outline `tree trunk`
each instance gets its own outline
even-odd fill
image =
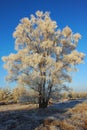
[[[42,94],[40,89],[39,93],[39,108],[47,108],[50,97],[52,88],[52,84],[49,88],[48,96],[45,100],[45,98]]]
[[[45,101],[45,99],[42,99],[40,96],[39,99],[39,108],[47,108],[48,104],[48,100]]]

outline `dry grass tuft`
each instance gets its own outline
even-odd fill
[[[55,119],[56,120],[50,119],[46,119],[43,124],[44,127],[48,126],[52,126],[50,127],[55,126],[55,130],[56,128],[60,128],[62,130],[75,130],[75,127],[68,123],[69,122],[57,120]]]
[[[87,119],[85,120],[84,120],[82,125],[80,126],[84,129],[82,130],[87,130]]]
[[[83,113],[87,111],[87,102],[83,102],[85,103],[80,104],[73,108],[72,107],[72,112],[75,113]]]

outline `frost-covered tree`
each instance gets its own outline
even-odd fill
[[[17,86],[17,87],[13,89],[12,94],[13,98],[15,102],[20,102],[20,99],[26,96],[27,95],[27,91],[25,87],[20,85],[21,86]]]
[[[82,36],[78,33],[73,33],[71,29],[67,26],[61,30],[58,28],[57,23],[50,18],[50,16],[49,12],[47,12],[43,13],[42,11],[38,11],[37,10],[36,15],[31,15],[30,19],[26,17],[22,19],[21,19],[20,23],[16,28],[13,34],[13,35],[16,40],[15,41],[15,48],[18,52],[15,54],[11,54],[2,58],[4,62],[5,62],[4,67],[8,71],[8,75],[6,78],[6,80],[13,82],[13,81],[17,81],[17,83],[20,83],[28,86],[38,92],[39,106],[41,108],[47,107],[50,97],[52,90],[57,87],[63,87],[66,82],[71,82],[72,77],[70,75],[71,72],[75,70],[76,72],[76,65],[82,63],[83,61],[84,55],[83,53],[79,53],[76,49],[78,42],[78,41],[81,37]]]

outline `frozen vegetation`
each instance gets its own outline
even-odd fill
[[[77,65],[85,62],[84,61],[85,54],[77,50],[78,43],[82,36],[78,33],[74,33],[71,28],[67,26],[62,29],[60,29],[56,21],[53,21],[50,16],[50,12],[36,11],[35,15],[30,15],[30,18],[26,17],[21,19],[13,34],[13,36],[15,39],[15,47],[16,53],[11,53],[7,56],[3,56],[2,59],[4,62],[4,68],[8,71],[8,75],[6,76],[6,80],[10,82],[14,82],[14,81],[18,84],[23,84],[21,85],[27,86],[37,92],[39,108],[46,108],[48,105],[52,91],[55,89],[59,90],[60,86],[62,90],[67,89],[66,83],[71,83],[72,79],[71,73],[77,71]]]
[[[48,106],[49,107],[42,109],[44,108],[38,109],[38,104],[26,104],[28,105],[22,104],[4,105],[0,106],[0,130],[86,130],[87,128],[87,100],[85,99],[79,99],[77,100],[65,101],[57,103],[57,102],[53,104]]]
[[[67,26],[62,29],[59,28],[56,21],[53,21],[50,16],[49,12],[36,11],[35,15],[31,15],[30,18],[24,17],[26,18],[21,19],[12,36],[15,38],[15,47],[16,53],[11,53],[7,56],[3,56],[2,59],[4,62],[4,67],[8,72],[6,79],[8,82],[12,82],[19,86],[12,90],[6,89],[0,89],[0,130],[86,130],[87,128],[87,101],[86,103],[87,93],[76,93],[71,90],[66,84],[71,82],[72,78],[71,73],[76,72],[78,64],[84,63],[85,54],[77,50],[78,43],[82,36],[78,33],[74,33],[71,28]]]

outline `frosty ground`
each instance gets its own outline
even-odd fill
[[[38,109],[38,104],[21,104],[5,105],[1,105],[0,108],[0,130],[87,130],[87,99],[77,99],[79,100],[74,100],[59,102],[57,102],[53,104],[48,106],[47,108],[43,109]]]

